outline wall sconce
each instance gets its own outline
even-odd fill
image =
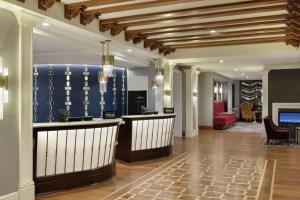
[[[222,94],[223,92],[223,90],[222,83],[219,89],[219,93]]]
[[[152,82],[152,89],[155,95],[156,94],[158,93],[158,84],[156,80],[155,80],[153,81]]]
[[[8,70],[7,68],[3,68],[0,64],[0,120],[4,119],[3,118],[4,108],[4,103],[8,103]]]
[[[156,80],[160,83],[162,83],[164,78],[164,69],[162,68],[156,68],[155,72],[155,76]]]
[[[192,93],[193,97],[198,97],[198,93],[195,91]]]
[[[168,89],[164,91],[165,96],[171,96],[171,90]]]

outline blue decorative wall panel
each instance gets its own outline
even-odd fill
[[[33,79],[33,118],[34,122],[43,122],[58,121],[59,113],[59,109],[69,109],[72,117],[92,116],[96,118],[101,117],[100,96],[98,78],[99,66],[93,65],[72,65],[68,69],[67,65],[35,65],[33,69],[34,76]],[[116,111],[118,118],[126,114],[127,96],[127,70],[119,68],[115,68],[114,73],[114,77],[108,79],[107,91],[104,96],[104,103],[105,101],[104,111]]]

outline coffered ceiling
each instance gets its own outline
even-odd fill
[[[154,50],[159,49],[159,53],[166,55],[175,52],[176,49],[197,48],[267,43],[280,42],[299,48],[300,28],[300,4],[299,0],[87,0],[39,0],[39,8],[46,10],[52,6],[56,1],[65,4],[65,18],[72,20],[80,14],[80,24],[87,25],[98,19],[100,32],[110,32],[113,37],[125,31],[125,41],[131,41],[135,44],[143,42],[145,47]]]

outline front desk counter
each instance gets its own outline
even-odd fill
[[[116,157],[121,160],[128,162],[140,161],[142,160],[153,159],[168,155],[172,152],[173,134],[175,118],[176,114],[157,114],[155,115],[145,115],[123,116],[124,123],[120,126],[120,130],[118,139],[117,152]]]
[[[40,194],[63,190],[96,183],[107,179],[115,175],[116,171],[115,153],[117,142],[119,126],[122,119],[114,119],[112,120],[104,120],[80,122],[56,123],[38,123],[33,125],[33,130],[34,144],[33,148],[34,162],[34,170],[33,174],[36,188],[36,194]]]

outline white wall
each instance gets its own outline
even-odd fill
[[[1,27],[5,26],[5,29],[0,29],[1,34],[0,35],[1,39],[0,51],[0,55],[3,59],[3,63],[4,67],[8,68],[9,72],[9,102],[6,104],[4,104],[4,119],[0,121],[0,191],[0,197],[9,194],[14,193],[17,191],[19,180],[19,172],[18,174],[19,164],[18,159],[19,155],[18,151],[19,119],[19,80],[19,76],[20,72],[18,66],[18,32],[19,30],[17,21],[14,15],[10,12],[6,10],[0,8],[0,25]],[[11,195],[4,198],[13,198]]]

